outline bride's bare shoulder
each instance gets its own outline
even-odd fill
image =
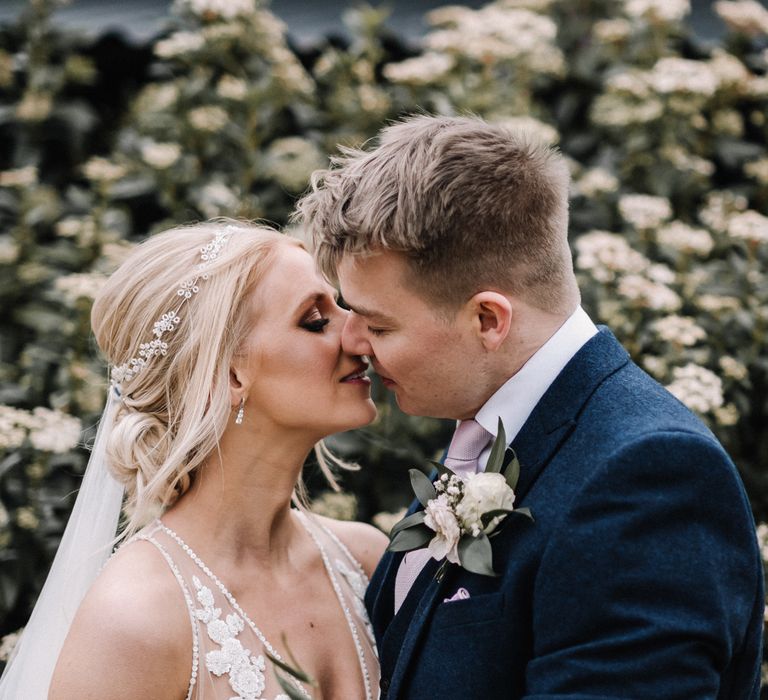
[[[386,535],[374,526],[365,523],[354,521],[342,521],[314,514],[315,518],[329,529],[350,551],[355,558],[361,565],[369,578],[371,577],[388,544],[388,539]]]
[[[137,540],[122,548],[107,564],[84,599],[73,621],[54,674],[50,698],[56,700],[83,697],[133,698],[137,697],[172,698],[183,697],[191,672],[192,632],[189,615],[182,591],[173,573],[158,550],[149,542]]]

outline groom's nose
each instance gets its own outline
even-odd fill
[[[367,338],[366,325],[365,319],[360,316],[353,311],[350,311],[346,319],[345,324],[342,330],[341,341],[342,348],[346,354],[360,356],[373,354],[371,346]]]

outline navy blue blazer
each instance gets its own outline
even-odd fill
[[[403,554],[386,553],[371,581],[365,600],[378,643],[382,669],[382,697],[391,700],[459,699],[596,700],[638,698],[739,700],[758,697],[764,602],[762,568],[750,507],[736,468],[714,436],[689,410],[633,363],[613,335],[603,327],[568,363],[539,403],[512,444],[522,466],[515,507],[529,506],[536,521],[508,515],[492,541],[497,578],[472,574],[451,564],[438,582],[434,560],[421,573],[397,615],[393,616],[393,582]],[[468,599],[447,601],[461,586],[471,594]]]

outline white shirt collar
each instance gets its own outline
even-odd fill
[[[498,420],[501,416],[508,444],[515,438],[537,404],[563,369],[584,344],[599,331],[580,305],[563,324],[520,369],[496,391],[475,416],[475,420],[495,437],[497,433]],[[480,470],[484,470],[490,451],[490,446],[479,457]]]

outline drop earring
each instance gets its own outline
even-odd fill
[[[240,425],[243,423],[244,411],[244,398],[241,398],[241,401],[237,413],[235,420],[235,424]]]

